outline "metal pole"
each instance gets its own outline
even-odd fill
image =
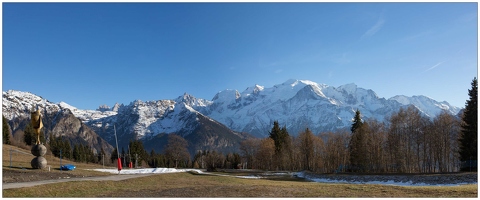
[[[118,142],[116,134],[116,130],[115,125],[114,123],[114,130],[116,142],[117,154],[117,165],[121,163],[119,162],[118,161],[119,158],[120,160],[119,155]],[[119,174],[121,169],[120,166],[117,166],[119,172]]]
[[[470,172],[473,170],[471,170],[472,166],[472,157],[470,155],[470,161],[469,159],[470,164],[469,162]]]
[[[102,165],[104,169],[104,154],[102,154]]]
[[[131,153],[129,147],[130,143],[127,147],[128,149],[128,159],[129,157],[128,167],[130,167],[131,159]]]
[[[60,169],[62,172],[62,149],[60,149]]]
[[[12,168],[12,146],[10,149],[10,168]]]
[[[138,154],[135,154],[136,159],[134,160],[136,161],[135,164],[135,168],[139,167],[138,166]]]

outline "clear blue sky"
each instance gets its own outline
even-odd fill
[[[478,4],[474,3],[138,3],[3,3],[3,43],[2,90],[18,90],[31,92],[54,102],[62,101],[81,109],[94,109],[103,104],[111,106],[117,102],[127,104],[137,99],[145,101],[176,98],[186,92],[197,97],[211,100],[218,91],[229,89],[243,90],[255,84],[271,87],[291,79],[305,79],[337,87],[344,84],[354,83],[363,88],[374,90],[379,97],[389,98],[395,95],[425,95],[439,101],[447,101],[455,106],[464,107],[472,79],[477,76],[478,62]]]

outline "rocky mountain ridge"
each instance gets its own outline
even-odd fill
[[[274,120],[278,120],[281,125],[285,125],[292,136],[308,128],[316,133],[350,127],[355,110],[360,109],[364,118],[370,118],[382,121],[402,107],[413,105],[417,108],[426,116],[433,118],[444,109],[455,116],[461,109],[444,102],[439,102],[424,96],[418,96],[408,97],[399,95],[388,99],[378,97],[374,91],[361,88],[354,84],[348,84],[337,87],[320,84],[306,80],[290,80],[269,88],[257,85],[249,87],[242,92],[235,90],[229,89],[218,92],[211,100],[200,99],[186,93],[173,100],[164,100],[146,101],[136,100],[127,105],[101,106],[96,110],[81,110],[62,102],[54,104],[40,97],[29,97],[34,94],[15,91],[3,92],[3,110],[6,117],[11,120],[37,105],[53,110],[67,109],[100,136],[111,144],[115,144],[113,127],[115,123],[118,138],[125,144],[130,140],[141,139],[147,142],[164,134],[176,133],[188,139],[190,135],[206,134],[211,136],[201,141],[190,141],[191,147],[201,142],[206,144],[200,148],[223,148],[235,146],[239,141],[248,136],[245,132],[258,137],[267,137]],[[229,135],[224,137],[233,140],[229,142],[221,142],[214,145],[220,129]],[[208,132],[206,127],[216,127],[217,133]],[[23,102],[19,108],[13,109],[15,102]],[[154,148],[154,143],[150,142]]]
[[[18,130],[23,130],[28,123],[30,123],[30,113],[36,109],[40,109],[44,126],[43,131],[47,140],[50,134],[54,137],[64,137],[74,144],[78,143],[90,145],[95,153],[100,152],[103,147],[105,152],[110,152],[114,149],[109,143],[99,136],[88,126],[84,123],[63,103],[55,104],[41,97],[28,92],[11,91],[3,92],[2,99],[2,113],[9,122],[12,132],[16,132]]]

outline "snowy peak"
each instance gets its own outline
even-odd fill
[[[182,102],[189,104],[191,104],[195,103],[196,99],[195,97],[187,93],[182,94],[184,95],[178,97],[175,101],[179,103]]]
[[[23,117],[30,117],[30,112],[39,108],[42,112],[47,113],[51,113],[66,109],[70,110],[73,114],[84,122],[88,121],[102,118],[116,114],[116,112],[109,111],[105,112],[94,110],[81,110],[64,102],[57,103],[53,103],[41,97],[28,92],[24,92],[18,91],[11,90],[2,93],[3,98],[2,105],[3,109],[3,113],[6,118],[10,120],[16,117],[22,116]]]
[[[257,85],[251,86],[253,87],[248,87],[243,93],[242,91],[241,97],[247,97],[251,95],[257,95],[262,91],[264,90],[264,86],[262,86],[255,84]]]
[[[184,103],[189,106],[193,108],[204,107],[205,107],[213,103],[207,100],[202,99],[198,99],[192,95],[186,93],[185,92],[183,96],[179,96],[175,101],[175,102],[180,103]]]
[[[56,112],[61,109],[59,106],[41,97],[36,95],[29,92],[25,92],[10,90],[6,92],[2,92],[2,113],[9,121],[16,117],[30,117],[30,112],[31,112],[37,109],[40,109],[42,113],[49,113]]]
[[[119,109],[123,106],[125,105],[121,104],[115,103],[115,104],[112,109],[113,112],[118,112]]]
[[[447,110],[450,114],[455,115],[460,111],[460,108],[451,105],[447,102],[443,101],[444,102],[439,102],[432,99],[426,96],[421,95],[409,97],[402,95],[398,95],[389,99],[397,102],[403,105],[413,105],[422,112],[426,114],[427,116],[432,117],[436,116],[437,115],[443,110]]]
[[[319,100],[322,98],[326,99],[326,96],[317,88],[311,85],[307,85],[301,89],[297,92],[293,98],[299,99],[302,100]]]
[[[45,99],[40,96],[33,94],[29,92],[25,92],[13,90],[9,90],[6,92],[2,92],[3,100],[4,101],[9,102],[13,102],[14,104],[21,105],[19,104],[26,106],[29,110],[36,109],[36,107],[40,107],[45,108],[45,107],[55,105],[55,104]]]
[[[346,84],[338,87],[338,89],[342,90],[349,94],[355,94],[357,90],[357,88],[358,88],[356,84],[352,83],[348,84]]]
[[[59,103],[58,102],[58,106],[62,108],[63,109],[68,109],[72,111],[78,111],[78,110],[77,108],[66,103],[62,101]]]
[[[240,93],[236,90],[228,89],[221,91],[216,94],[212,100],[214,102],[220,101],[223,102],[232,102],[241,97]]]
[[[305,80],[299,80],[291,79],[281,84],[274,85],[273,87],[269,88],[265,88],[263,94],[267,95],[273,102],[278,101],[285,101],[293,97],[302,89],[307,86],[312,86],[316,91],[317,89],[317,93],[323,95],[320,85],[311,81]]]
[[[99,108],[96,109],[96,110],[101,112],[110,111],[112,110],[109,106],[104,104],[105,105],[100,105]]]

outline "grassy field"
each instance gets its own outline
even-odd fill
[[[35,157],[31,154],[30,150],[23,149],[15,146],[2,144],[2,168],[10,168],[11,165],[13,169],[31,169],[31,160]],[[103,168],[103,165],[99,164],[88,163],[77,163],[66,159],[62,159],[62,164],[73,164],[76,166],[76,170],[68,172],[74,174],[79,174],[93,176],[110,175],[112,174],[94,171],[85,169]],[[59,171],[60,165],[60,159],[54,156],[48,151],[45,157],[47,160],[47,165],[50,165],[50,171]],[[48,168],[41,170],[44,171],[48,171]],[[114,167],[110,167],[106,166],[106,168],[116,168]],[[111,161],[106,159],[105,162],[109,162]]]
[[[477,197],[477,185],[469,185],[449,187],[439,187],[435,186],[425,187],[410,187],[394,186],[347,184],[329,184],[309,182],[293,181],[277,181],[258,179],[243,179],[231,177],[191,174],[193,173],[174,173],[170,174],[161,174],[121,181],[110,181],[98,182],[92,181],[72,182],[44,185],[35,187],[3,190],[3,197]]]
[[[27,188],[11,189],[2,190],[3,197],[477,197],[478,185],[469,185],[444,187],[434,186],[419,187],[349,184],[336,184],[296,181],[291,179],[281,180],[251,179],[243,179],[231,177],[189,173],[173,173],[171,174],[160,174],[120,181],[104,181],[100,182],[94,181],[70,182],[50,184]],[[62,162],[76,164],[78,169],[68,172],[91,176],[101,176],[110,174],[97,172],[85,169],[102,168],[102,165],[76,163],[69,161]],[[33,159],[33,155],[18,153],[12,157],[12,164],[16,170],[21,170],[18,166],[30,168],[30,160]],[[3,169],[10,168],[9,151],[12,148],[26,153],[30,151],[3,144]],[[52,166],[52,171],[60,165],[59,159],[47,156],[48,164]]]

